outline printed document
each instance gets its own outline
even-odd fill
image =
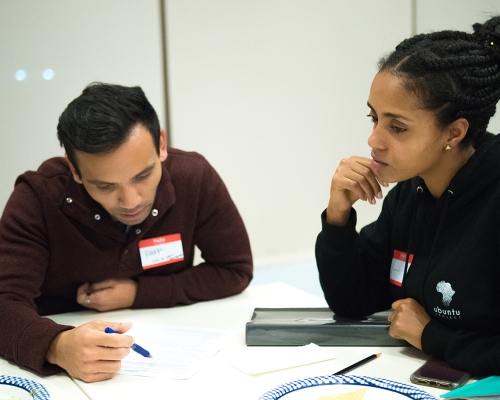
[[[175,379],[188,379],[204,366],[216,353],[229,343],[238,334],[238,330],[228,330],[205,328],[197,328],[160,324],[148,324],[136,323],[126,334],[133,336],[134,342],[150,352],[153,358],[146,358],[131,350],[129,355],[122,360],[122,367],[118,374],[157,377]]]

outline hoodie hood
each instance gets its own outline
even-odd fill
[[[475,152],[453,178],[450,183],[447,189],[436,203],[437,205],[445,201],[449,203],[450,209],[457,209],[465,206],[493,184],[497,184],[500,178],[500,164],[498,160],[500,159],[500,135],[494,135],[490,133],[485,133],[478,141]],[[425,188],[425,184],[422,178],[416,177],[411,180],[412,191],[414,195],[419,196],[418,187]],[[445,198],[451,195],[450,199]]]
[[[412,194],[416,197],[411,220],[410,234],[406,250],[406,256],[403,283],[405,279],[409,262],[409,255],[412,254],[416,227],[420,219],[419,212],[419,206],[432,207],[440,212],[439,222],[436,229],[430,252],[429,261],[425,269],[425,276],[427,276],[432,268],[431,261],[435,252],[437,242],[440,237],[448,215],[459,210],[478,197],[483,192],[492,185],[497,184],[500,177],[500,165],[498,161],[500,157],[500,135],[485,133],[479,142],[475,152],[453,178],[445,191],[433,205],[423,179],[419,177],[411,179]],[[425,298],[422,285],[421,299],[425,308]],[[406,296],[405,285],[403,291]],[[423,195],[427,190],[427,196]]]

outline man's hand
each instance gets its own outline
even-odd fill
[[[331,181],[330,198],[326,213],[326,219],[329,224],[342,226],[346,224],[349,216],[352,205],[359,199],[375,204],[376,198],[381,199],[382,195],[380,184],[383,186],[389,186],[384,182],[379,183],[371,167],[371,159],[354,156],[347,159],[342,159]]]
[[[107,311],[131,307],[134,303],[137,292],[137,282],[130,279],[110,279],[91,284],[87,283],[80,286],[77,291],[77,302],[82,305],[88,308],[100,311]],[[90,303],[85,300],[89,299]]]
[[[393,312],[388,318],[391,325],[389,331],[389,335],[395,338],[400,338],[405,340],[418,349],[422,349],[421,342],[422,333],[425,326],[429,323],[431,319],[422,306],[418,302],[411,298],[407,298],[396,301],[392,305]]]
[[[116,323],[96,320],[70,330],[60,333],[52,343],[46,355],[46,360],[52,364],[56,364],[65,369],[70,376],[88,382],[102,381],[114,377],[121,367],[121,360],[130,353],[130,347],[134,341],[131,336],[105,334],[104,329],[109,326],[119,333],[123,333],[131,329],[132,323]]]

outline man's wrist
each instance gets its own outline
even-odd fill
[[[59,365],[58,362],[58,349],[60,345],[61,339],[64,340],[63,335],[68,331],[64,331],[60,333],[59,333],[52,342],[47,352],[45,357],[46,361],[52,364]]]

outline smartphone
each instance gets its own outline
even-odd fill
[[[410,377],[411,382],[422,385],[445,389],[451,390],[459,387],[463,385],[471,378],[471,374],[450,367],[446,362],[431,358],[422,365],[422,366],[412,373]]]

